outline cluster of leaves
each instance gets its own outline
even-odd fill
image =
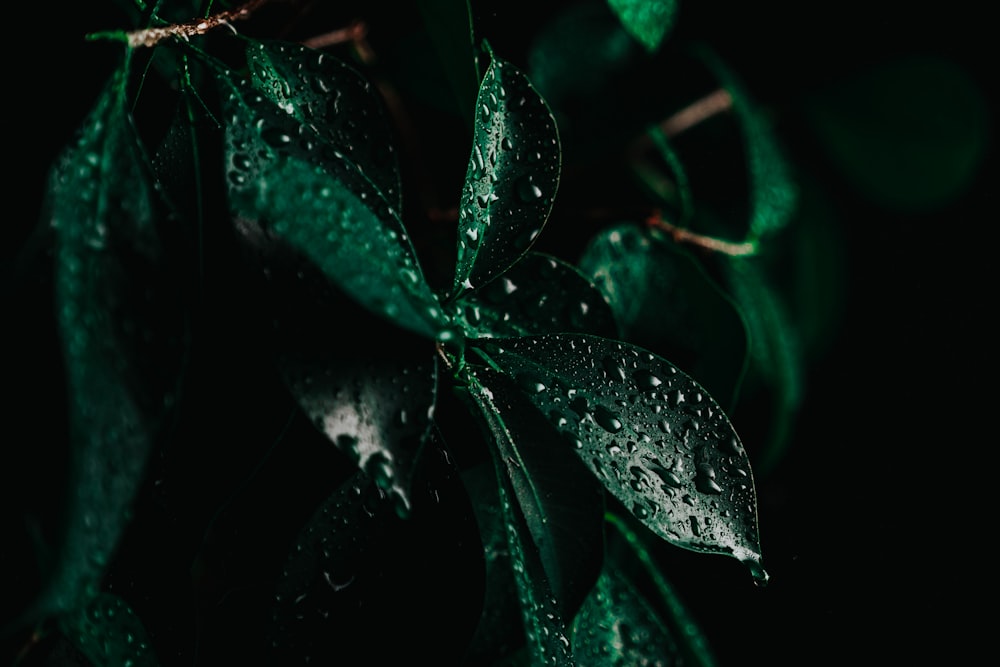
[[[42,224],[52,233],[56,316],[66,374],[69,474],[63,530],[43,587],[16,625],[53,630],[93,664],[164,664],[233,655],[220,628],[252,617],[262,632],[242,641],[249,655],[283,664],[353,652],[360,640],[382,655],[423,655],[451,664],[712,664],[707,645],[649,552],[658,543],[739,559],[764,583],[752,462],[729,416],[749,386],[766,386],[775,398],[763,466],[780,459],[801,394],[802,350],[783,296],[771,287],[798,194],[766,119],[723,63],[704,47],[675,54],[725,95],[727,112],[681,134],[667,122],[694,99],[688,90],[650,96],[611,128],[596,130],[627,69],[642,69],[662,52],[677,12],[672,1],[571,2],[544,26],[521,66],[504,57],[501,42],[477,36],[475,3],[417,2],[422,33],[439,55],[440,81],[418,86],[469,139],[454,215],[433,215],[406,182],[408,153],[396,80],[343,45],[325,49],[236,29],[166,37],[148,49],[128,45],[74,142],[54,164]],[[577,208],[556,216],[568,177],[584,184],[567,196],[596,210],[608,202],[586,199],[593,173],[614,191],[609,162],[629,179],[634,207],[583,225]],[[699,146],[731,138],[746,185],[720,200],[698,190]],[[160,26],[199,14],[193,2],[130,8],[137,26]],[[158,531],[174,536],[170,557],[185,565],[168,576],[138,566]],[[197,588],[186,619],[178,620],[171,576]],[[248,575],[238,553],[262,548],[239,531],[270,542]],[[206,469],[210,490],[186,488]],[[436,619],[425,613],[429,599],[448,613]]]

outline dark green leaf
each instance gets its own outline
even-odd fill
[[[491,62],[480,86],[476,108],[473,147],[466,174],[459,214],[458,247],[454,291],[455,295],[481,286],[503,273],[527,251],[547,221],[558,188],[561,157],[558,133],[550,110],[523,73],[514,66],[491,53]]]
[[[682,665],[699,665],[703,667],[711,667],[716,663],[706,638],[690,612],[661,570],[646,542],[650,533],[635,524],[635,517],[618,516],[610,512],[605,516],[611,529],[607,534],[605,570],[624,578],[642,598],[643,604],[654,612],[663,625],[680,654],[672,663]]]
[[[658,50],[662,42],[672,29],[677,11],[677,0],[608,0],[608,4],[621,21],[626,31],[642,44],[647,51],[652,53]]]
[[[797,205],[798,191],[782,149],[772,128],[770,121],[745,89],[738,77],[721,59],[706,49],[702,49],[700,54],[732,99],[733,110],[740,124],[746,156],[750,202],[747,239],[752,241],[786,227],[792,218]]]
[[[144,626],[133,610],[124,600],[110,593],[99,593],[84,606],[60,618],[59,624],[62,631],[86,657],[92,667],[156,667],[160,664],[150,644],[150,639]]]
[[[477,58],[474,47],[472,20],[468,1],[442,0],[418,0],[418,5],[425,25],[451,88],[461,115],[472,125],[480,77]]]
[[[542,336],[474,341],[492,365],[516,379],[522,390],[561,433],[568,446],[573,447],[610,493],[654,532],[671,543],[690,550],[729,555],[745,563],[757,580],[767,580],[761,562],[756,511],[756,494],[746,452],[726,415],[701,386],[666,360],[649,351],[627,343],[583,334],[554,334]]]
[[[462,474],[463,482],[472,499],[484,556],[486,571],[485,597],[477,628],[465,657],[468,664],[497,664],[498,659],[508,657],[524,643],[524,627],[518,602],[518,595],[499,498],[495,468],[491,461],[465,470]]]
[[[574,665],[566,627],[552,577],[562,573],[547,571],[546,565],[558,564],[560,558],[552,553],[553,544],[548,541],[547,532],[555,526],[549,526],[544,499],[527,469],[519,469],[523,460],[503,417],[506,408],[497,404],[491,389],[481,384],[475,376],[467,376],[468,398],[477,405],[493,437],[493,442],[497,449],[492,456],[498,482],[499,503],[510,560],[519,597],[527,647],[532,664]]]
[[[779,462],[788,444],[793,423],[803,398],[804,364],[798,332],[790,319],[784,299],[774,288],[752,258],[731,258],[727,265],[727,279],[748,328],[751,369],[772,393],[773,414],[770,421],[771,431],[758,464],[761,471],[770,471]]]
[[[56,232],[55,300],[67,374],[69,432],[71,441],[70,482],[62,552],[39,604],[43,611],[65,610],[85,603],[92,596],[127,524],[133,499],[141,483],[154,436],[178,387],[181,314],[172,271],[164,267],[160,235],[155,227],[157,212],[149,165],[136,134],[126,104],[125,69],[112,76],[73,145],[53,166],[46,196],[47,213]]]
[[[604,0],[567,3],[538,29],[528,53],[528,76],[555,113],[564,152],[588,160],[593,159],[594,152],[616,152],[643,127],[639,119],[645,112],[650,93],[649,86],[643,85],[638,95],[634,86],[637,62],[645,55],[641,47],[625,30]]]
[[[590,597],[574,620],[572,631],[573,650],[579,665],[599,667],[608,664],[641,665],[681,665],[679,650],[674,639],[635,586],[617,570],[608,567],[601,574]]]
[[[456,315],[453,319],[461,323],[467,337],[523,335],[564,331],[578,331],[613,337],[617,334],[617,325],[610,307],[601,293],[572,265],[556,257],[529,251],[522,259],[499,278],[472,292],[468,292],[455,302]]]
[[[657,125],[649,128],[648,133],[661,158],[670,171],[672,178],[672,189],[671,193],[659,192],[655,193],[670,203],[676,202],[680,224],[686,224],[692,217],[694,212],[693,196],[684,164],[666,136],[660,127]]]
[[[819,139],[834,162],[861,193],[878,205],[905,212],[926,211],[939,208],[960,195],[970,185],[981,166],[991,139],[992,125],[987,102],[980,84],[961,66],[943,57],[911,55],[881,62],[849,78],[829,84],[808,100],[805,109]]]
[[[388,664],[456,664],[474,630],[483,599],[483,560],[472,510],[457,471],[437,441],[421,455],[412,515],[403,520],[395,513],[393,504],[361,470],[347,480],[311,514],[292,545],[275,584],[270,633],[273,664],[337,664],[345,654],[369,656],[373,662]]]
[[[393,132],[383,100],[374,86],[354,68],[332,55],[296,44],[273,40],[249,42],[246,52],[254,86],[270,101],[316,132],[320,140],[342,153],[369,178],[395,210],[402,211],[401,186],[395,149],[391,140]]]
[[[275,238],[267,239],[264,231],[245,221],[237,223],[248,249],[258,249],[259,255],[249,255],[251,264],[260,268],[265,276],[263,308],[271,317],[277,365],[292,395],[312,422],[333,444],[370,475],[382,491],[391,496],[402,516],[409,513],[413,470],[418,452],[431,435],[431,414],[435,405],[438,376],[432,343],[425,338],[400,332],[363,309],[332,287],[317,267]],[[391,346],[384,345],[388,336],[394,341]]]
[[[400,326],[432,339],[446,323],[436,297],[426,282],[414,250],[397,212],[384,198],[381,192],[345,154],[325,143],[310,127],[300,124],[229,73],[220,72],[227,120],[225,148],[229,202],[239,227],[241,220],[260,225],[267,233],[280,238],[309,257],[331,281],[371,311]]]
[[[571,618],[588,593],[599,572],[604,508],[603,489],[569,448],[562,446],[557,432],[534,408],[508,377],[486,367],[474,367],[470,364],[466,368],[469,373],[469,397],[486,425],[495,460],[509,482],[517,509],[529,531],[557,605],[563,618]]]
[[[663,241],[639,225],[623,223],[609,227],[590,240],[579,262],[580,269],[589,275],[608,300],[622,329],[624,339],[647,348],[666,352],[673,362],[693,377],[714,396],[735,396],[746,365],[748,342],[744,324],[734,303],[708,275],[699,261],[677,245]]]

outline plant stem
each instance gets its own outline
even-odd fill
[[[676,136],[706,120],[716,115],[732,108],[732,96],[726,89],[720,88],[675,113],[659,123],[660,130],[668,137]]]
[[[220,12],[216,14],[188,22],[161,27],[137,30],[126,33],[127,44],[133,48],[153,47],[163,40],[175,37],[187,40],[193,36],[204,34],[220,26],[225,26],[233,29],[230,22],[249,19],[256,10],[275,0],[249,0],[245,4],[235,9]]]
[[[749,256],[757,253],[757,244],[751,241],[736,243],[695,233],[685,228],[674,225],[663,220],[659,211],[655,211],[652,215],[647,218],[646,223],[649,227],[665,232],[677,243],[684,243],[708,250],[732,256]]]

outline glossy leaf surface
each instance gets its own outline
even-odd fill
[[[665,626],[634,585],[619,572],[613,569],[607,569],[602,572],[591,595],[574,621],[572,635],[573,652],[580,666],[592,665],[596,667],[608,664],[649,665],[662,664],[667,665],[680,664],[678,647]]]
[[[541,498],[532,498],[531,480],[527,473],[511,477],[511,467],[518,465],[517,458],[507,462],[503,458],[504,454],[515,457],[519,454],[510,447],[509,438],[499,412],[494,406],[492,392],[473,378],[468,378],[469,399],[481,406],[489,431],[496,434],[498,451],[491,457],[495,469],[500,519],[505,538],[507,554],[515,583],[524,630],[525,648],[531,664],[565,666],[574,665],[566,626],[549,575],[544,566],[546,546],[536,544],[532,527],[537,531],[545,520],[544,513],[539,513]]]
[[[300,123],[229,73],[221,72],[226,119],[226,176],[230,205],[235,218],[259,223],[269,235],[277,236],[310,258],[332,282],[375,313],[404,328],[433,339],[442,323],[442,315],[437,299],[426,282],[411,243],[397,212],[363,171],[342,152],[329,145],[308,126]]]
[[[254,87],[274,104],[314,131],[323,142],[342,153],[372,182],[397,212],[402,210],[401,185],[394,143],[390,140],[393,134],[384,101],[372,83],[346,62],[329,54],[296,44],[273,40],[254,41],[245,49]]]
[[[475,341],[490,363],[515,379],[534,404],[561,433],[568,447],[573,447],[610,493],[652,530],[672,544],[695,551],[730,555],[745,563],[758,581],[768,577],[762,568],[756,514],[756,494],[745,449],[725,414],[701,386],[662,357],[631,344],[582,334],[553,334],[540,336]]]
[[[465,294],[455,302],[455,321],[459,322],[468,337],[488,337],[576,331],[615,338],[618,329],[612,310],[604,297],[575,266],[555,257],[529,251],[523,258],[500,277],[479,289]]]
[[[486,367],[473,367],[470,363],[468,367],[469,397],[479,411],[492,439],[493,457],[514,494],[508,499],[515,504],[531,537],[531,548],[537,552],[556,604],[564,618],[571,618],[587,595],[599,572],[604,508],[603,489],[571,450],[563,446],[556,431],[533,407],[508,377]]]
[[[46,201],[52,227],[56,230],[55,299],[67,377],[71,461],[65,532],[60,555],[41,605],[57,611],[85,603],[93,593],[128,523],[132,502],[142,480],[156,430],[180,374],[175,364],[177,339],[169,334],[179,326],[176,302],[157,280],[169,282],[170,272],[162,268],[160,239],[155,227],[154,190],[145,158],[127,110],[123,69],[109,81],[79,134],[77,143],[64,153],[52,169]]]
[[[644,228],[631,222],[609,226],[590,240],[579,261],[580,268],[588,274],[609,301],[622,328],[624,339],[650,349],[660,350],[720,401],[734,396],[745,369],[748,350],[748,340],[744,324],[735,303],[707,274],[697,260],[688,253]]]
[[[316,266],[248,221],[237,221],[237,227],[248,248],[248,264],[259,269],[264,276],[260,309],[270,317],[276,364],[288,388],[307,417],[340,450],[370,475],[380,489],[391,497],[401,515],[409,513],[413,469],[419,451],[430,436],[432,415],[437,391],[437,370],[432,343],[425,338],[398,331],[333,288]],[[389,349],[385,345],[386,336],[395,340]]]
[[[460,204],[456,271],[453,290],[456,295],[481,286],[503,273],[527,251],[547,221],[558,187],[561,158],[558,134],[554,119],[547,105],[524,74],[512,64],[491,53],[491,62],[481,82],[477,98],[472,152],[467,168]]]
[[[678,7],[676,0],[608,0],[608,5],[618,17],[626,31],[642,44],[645,49],[651,53],[657,51],[665,38],[672,30]]]

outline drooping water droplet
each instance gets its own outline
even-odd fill
[[[518,179],[516,186],[516,190],[519,197],[524,203],[531,203],[540,199],[544,192],[535,184],[531,175],[526,175]]]
[[[618,415],[603,406],[597,406],[594,412],[594,420],[603,428],[610,433],[618,433],[624,426]]]

